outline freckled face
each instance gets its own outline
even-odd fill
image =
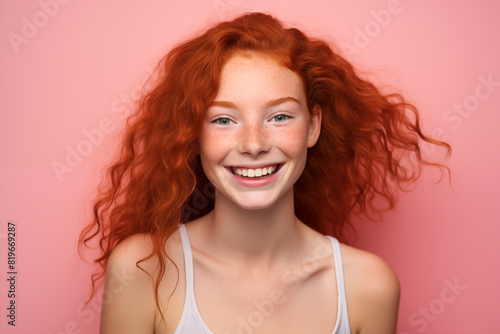
[[[222,68],[219,91],[214,102],[207,110],[200,141],[200,157],[205,174],[216,188],[216,200],[221,196],[232,201],[244,209],[264,209],[270,207],[281,197],[288,192],[293,191],[293,184],[298,180],[305,166],[307,149],[315,144],[319,135],[321,116],[320,112],[310,115],[307,107],[304,86],[299,76],[267,56],[254,53],[243,53],[232,56]]]

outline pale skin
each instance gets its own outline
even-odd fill
[[[234,54],[223,67],[219,92],[207,111],[199,151],[205,173],[216,189],[215,208],[208,214],[186,225],[193,252],[196,302],[204,321],[214,334],[237,333],[238,319],[244,319],[256,309],[255,303],[272,300],[273,310],[252,333],[332,333],[337,320],[338,298],[335,270],[330,241],[298,220],[294,215],[293,186],[304,168],[308,148],[314,146],[320,134],[322,111],[318,108],[308,111],[303,84],[299,76],[267,56],[251,52]],[[108,262],[105,290],[107,298],[102,307],[101,333],[174,334],[183,310],[185,294],[185,274],[183,253],[179,233],[175,232],[166,243],[166,251],[177,266],[179,271],[169,262],[159,290],[165,323],[156,307],[151,279],[135,266],[135,262],[150,254],[149,236],[142,234],[129,237],[114,250]],[[383,260],[373,254],[341,244],[349,319],[352,333],[368,334],[395,333],[400,294],[398,277]],[[255,187],[239,184],[231,169],[280,165],[272,182]],[[141,265],[155,278],[156,272],[154,260],[148,260]]]

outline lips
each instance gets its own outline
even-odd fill
[[[269,177],[273,175],[281,168],[282,164],[273,164],[271,165],[251,168],[247,167],[240,166],[236,167],[230,167],[231,172],[236,176],[242,178],[249,179],[261,179]]]

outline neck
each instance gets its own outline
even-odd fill
[[[293,188],[283,196],[271,207],[259,210],[245,210],[219,193],[216,193],[214,210],[208,216],[205,235],[210,238],[209,243],[215,252],[222,259],[226,259],[231,262],[244,263],[248,265],[255,263],[265,266],[271,266],[275,263],[284,260],[292,255],[290,250],[298,250],[301,239],[301,224],[295,216],[294,211]]]

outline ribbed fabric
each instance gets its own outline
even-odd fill
[[[175,334],[214,334],[208,327],[203,320],[197,306],[194,293],[193,268],[193,263],[191,247],[186,228],[184,223],[179,228],[184,253],[186,286],[186,294],[182,316],[176,329]],[[338,299],[338,306],[337,321],[332,334],[351,334],[350,330],[344,284],[344,279],[341,254],[338,240],[332,237],[328,236],[332,243],[337,281]]]

